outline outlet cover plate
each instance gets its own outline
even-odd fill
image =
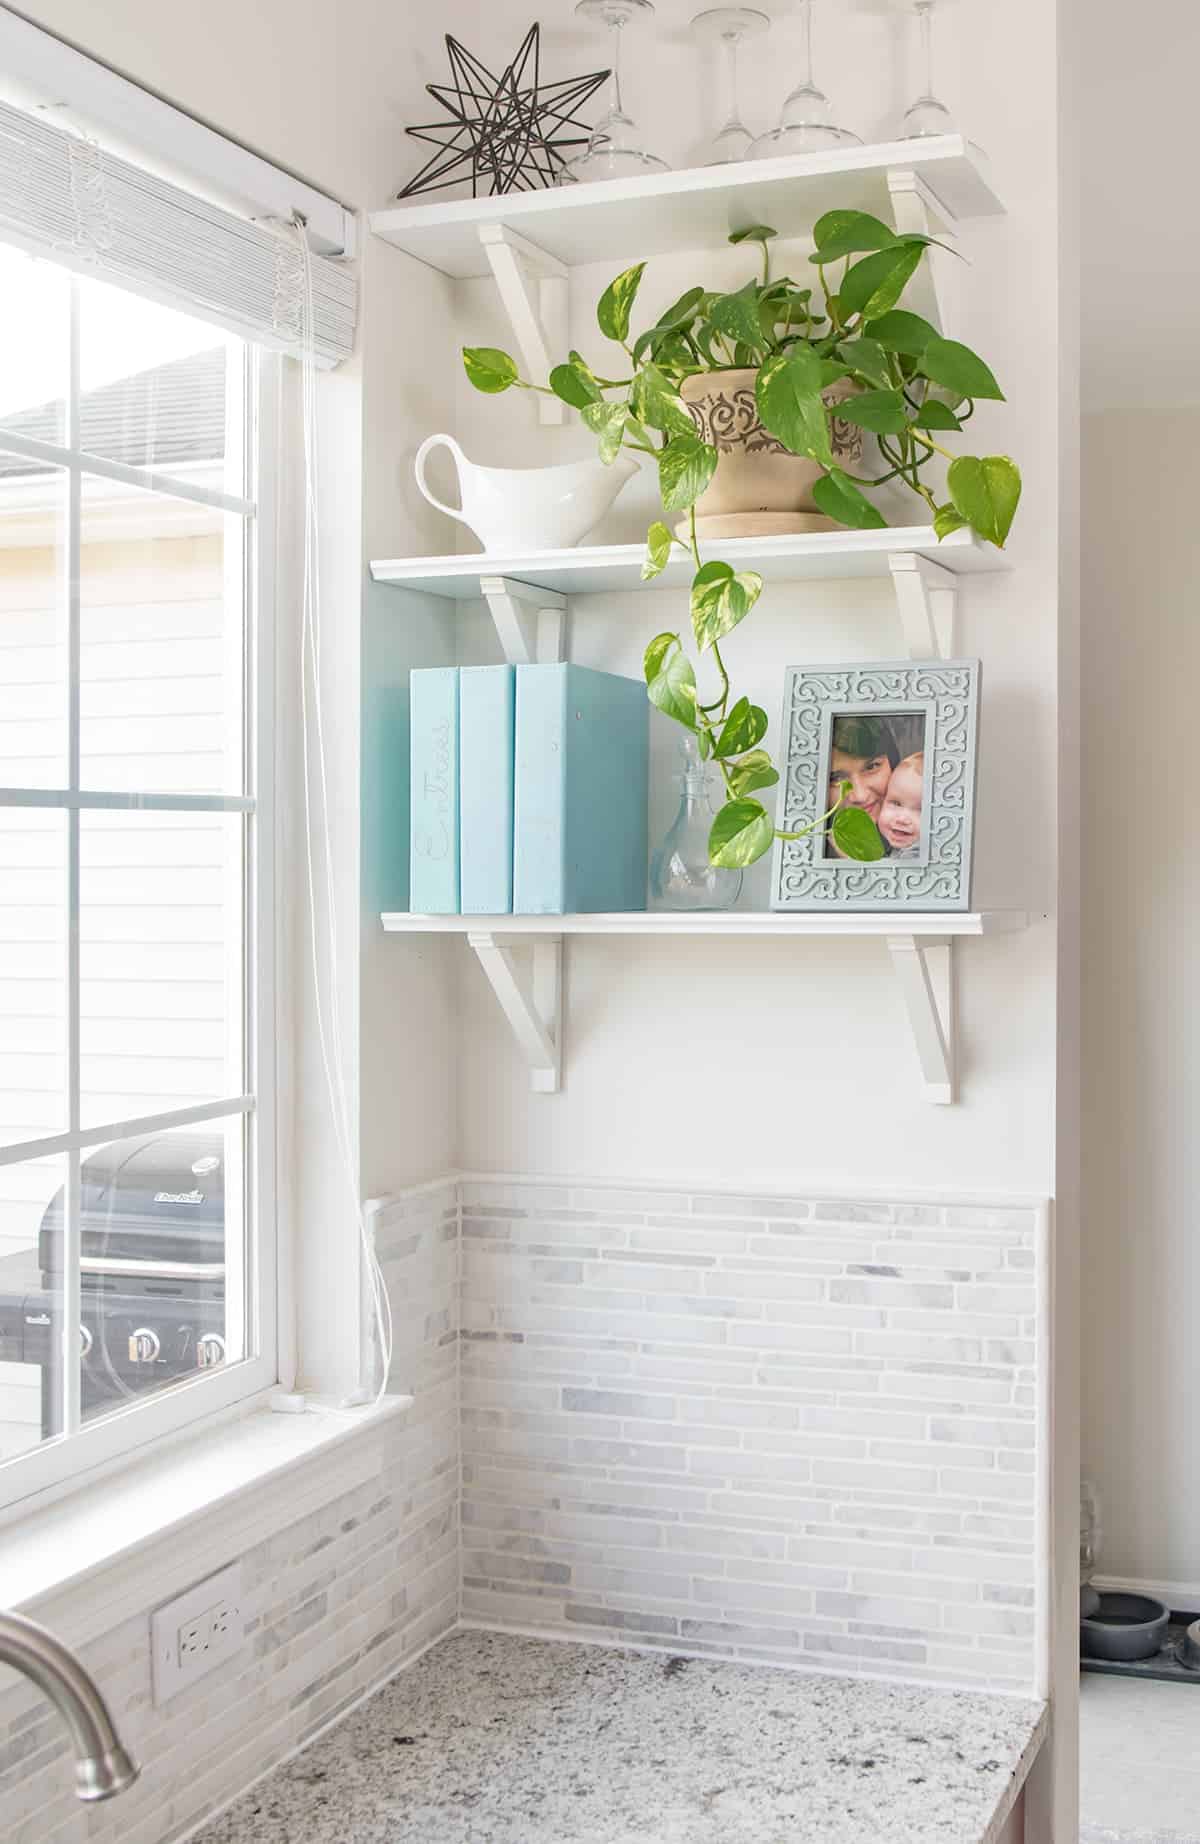
[[[205,1579],[151,1614],[151,1642],[155,1707],[162,1706],[196,1680],[209,1674],[240,1651],[244,1642],[241,1563],[236,1563]]]

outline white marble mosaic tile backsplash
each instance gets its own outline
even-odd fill
[[[375,1469],[368,1480],[242,1553],[247,1638],[235,1671],[216,1671],[157,1710],[152,1699],[148,1613],[128,1620],[82,1651],[144,1773],[122,1797],[89,1809],[76,1803],[67,1739],[59,1717],[21,1680],[0,1670],[0,1844],[164,1844],[183,1835],[455,1622],[458,1596],[458,1499],[456,1290],[458,1209],[453,1184],[399,1203],[383,1220],[378,1237],[398,1321],[395,1387],[415,1394],[415,1409],[378,1436]],[[219,1518],[213,1517],[211,1568],[216,1570],[235,1558],[222,1546]]]
[[[65,1734],[43,1700],[0,1673],[0,1844],[171,1844],[457,1621],[828,1670],[1028,1691],[1036,1679],[1039,1212],[927,1202],[684,1194],[603,1186],[471,1179],[428,1188],[397,1200],[377,1221],[378,1244],[397,1323],[393,1387],[417,1398],[411,1415],[380,1434],[371,1477],[242,1552],[249,1633],[235,1675],[215,1673],[158,1711],[152,1706],[147,1609],[82,1650],[146,1772],[129,1795],[88,1811],[74,1802]],[[214,1518],[211,1568],[233,1560]]]
[[[479,1180],[462,1185],[462,1613],[466,1619],[821,1668],[1027,1690],[1034,1683],[1039,1214],[1033,1210],[785,1196],[691,1195]]]

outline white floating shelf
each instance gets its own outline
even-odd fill
[[[640,543],[507,555],[487,553],[371,561],[373,580],[459,600],[479,598],[481,577],[511,579],[537,589],[572,595],[684,588],[695,570],[690,558],[678,549],[661,575],[646,583],[640,575],[646,547]],[[930,526],[912,526],[856,531],[849,530],[708,541],[733,567],[758,569],[767,583],[871,577],[886,579],[892,572],[893,555],[918,556],[955,574],[1003,571],[1009,567],[1002,553],[960,529],[939,542]]]
[[[834,207],[865,210],[888,221],[893,194],[888,175],[912,174],[947,221],[997,214],[1004,210],[987,177],[985,160],[959,135],[949,135],[632,178],[439,203],[397,204],[369,215],[373,233],[450,277],[467,278],[490,274],[492,267],[480,234],[486,226],[501,226],[525,239],[544,255],[567,265],[698,250],[721,243],[732,230],[765,221],[786,238],[809,234],[816,218]]]
[[[852,936],[882,938],[898,935],[944,937],[977,937],[1016,932],[1027,927],[1027,912],[1012,910],[934,913],[897,912],[887,913],[768,911],[732,911],[691,914],[660,911],[609,912],[555,915],[424,915],[405,912],[384,912],[381,918],[384,931],[400,933],[485,934],[513,937],[577,935],[816,937]]]
[[[1025,912],[995,910],[938,914],[912,913],[836,913],[735,911],[689,915],[667,912],[633,912],[551,916],[423,915],[392,911],[381,916],[384,930],[397,933],[465,936],[494,992],[528,1068],[534,1091],[553,1094],[561,1086],[563,943],[567,936],[665,937],[867,937],[885,940],[904,1000],[926,1100],[941,1106],[955,1101],[955,1015],[952,952],[956,939],[1017,932],[1028,924]],[[521,947],[530,952],[531,976],[527,980],[515,958]]]

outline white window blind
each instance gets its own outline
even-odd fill
[[[31,250],[205,318],[242,337],[296,355],[301,352],[303,303],[301,254],[295,229],[247,220],[113,154],[46,118],[0,102],[0,238],[7,236]],[[357,288],[352,272],[327,257],[312,256],[314,343],[318,363],[332,367],[353,349]]]

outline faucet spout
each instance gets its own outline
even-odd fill
[[[35,1684],[56,1707],[70,1731],[76,1754],[76,1792],[79,1800],[91,1802],[107,1799],[125,1790],[137,1779],[140,1769],[122,1745],[100,1691],[76,1657],[46,1629],[22,1615],[0,1612],[0,1664],[8,1664]]]

